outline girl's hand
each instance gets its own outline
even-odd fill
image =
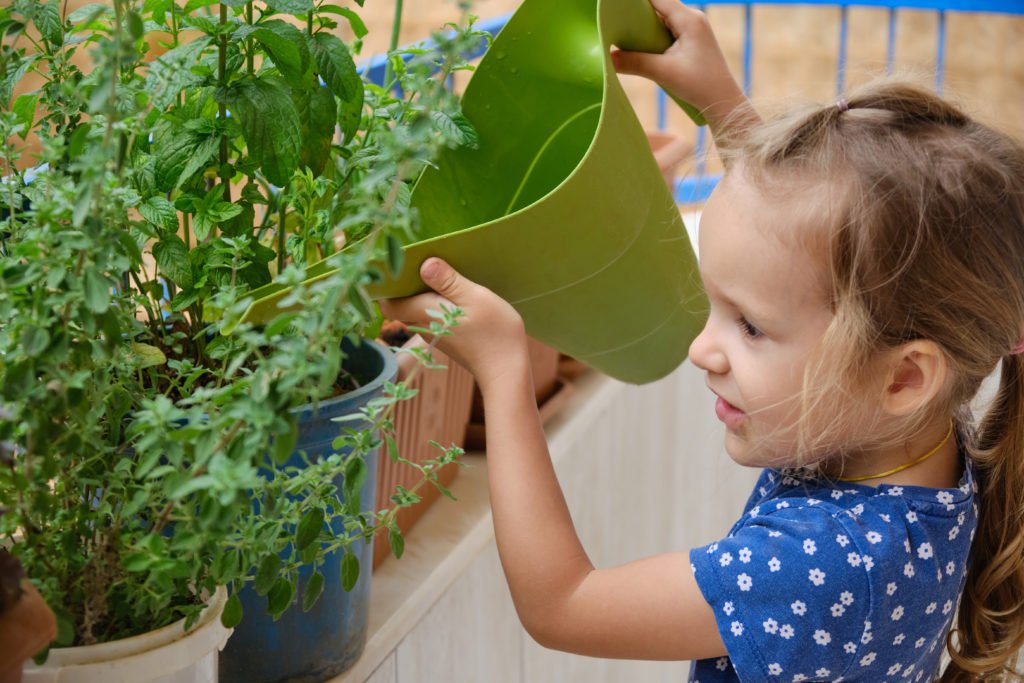
[[[653,8],[677,40],[662,54],[656,54],[618,50],[612,52],[612,59],[618,73],[637,75],[653,80],[675,97],[691,104],[703,113],[715,136],[719,137],[730,118],[738,116],[745,121],[751,116],[757,121],[757,116],[730,72],[707,18],[703,12],[689,7],[676,0],[650,0]]]
[[[380,301],[383,313],[389,318],[410,324],[427,327],[431,319],[426,310],[438,310],[442,304],[459,307],[464,313],[454,334],[438,340],[437,347],[473,374],[484,394],[503,377],[512,373],[530,372],[526,333],[521,317],[512,306],[488,289],[465,278],[440,258],[429,258],[421,265],[420,274],[424,283],[435,291],[401,299]]]

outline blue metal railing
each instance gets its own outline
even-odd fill
[[[946,68],[947,12],[961,12],[1024,15],[1024,0],[765,0],[757,2],[737,2],[733,0],[704,0],[695,6],[702,8],[719,5],[743,6],[744,13],[741,84],[746,95],[752,95],[753,23],[752,8],[756,5],[790,5],[836,7],[840,8],[838,49],[835,80],[837,95],[845,91],[849,34],[849,7],[887,8],[886,73],[891,74],[895,64],[895,51],[898,17],[900,10],[926,10],[935,13],[937,20],[935,48],[934,88],[938,93],[943,91]],[[701,203],[707,199],[720,177],[706,173],[707,130],[703,127],[697,130],[695,153],[696,159],[695,174],[677,180],[674,193],[678,204]],[[659,91],[658,100],[659,113],[658,120],[659,129],[665,126],[665,95]]]
[[[941,93],[944,86],[946,66],[947,12],[984,13],[1024,16],[1024,0],[759,0],[755,2],[742,2],[735,0],[699,0],[692,5],[703,10],[711,6],[743,6],[743,41],[740,79],[744,93],[751,96],[753,86],[753,7],[760,5],[784,6],[789,5],[835,7],[840,8],[838,49],[835,81],[837,95],[845,91],[849,34],[849,8],[887,8],[886,73],[891,74],[894,68],[898,17],[901,10],[921,10],[934,12],[937,19],[935,49],[934,89]],[[720,178],[720,174],[708,174],[706,161],[708,145],[707,128],[701,125],[696,133],[694,174],[676,179],[674,194],[678,204],[693,204],[705,202]],[[379,84],[384,78],[386,58],[382,56],[370,60],[363,71],[368,79]],[[656,117],[658,130],[666,129],[668,114],[668,97],[659,88],[656,97]],[[507,14],[479,22],[476,27],[494,36],[502,29],[511,15]],[[473,58],[481,56],[487,47],[482,40],[478,48],[466,57]]]

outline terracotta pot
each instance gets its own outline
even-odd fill
[[[441,451],[430,444],[431,439],[444,446],[455,445],[461,447],[465,445],[466,426],[469,420],[474,384],[470,374],[440,351],[434,350],[432,355],[436,363],[446,365],[448,369],[433,369],[421,368],[411,382],[411,388],[419,391],[415,397],[396,406],[394,417],[396,448],[401,457],[419,464],[438,457]],[[390,498],[398,485],[410,488],[422,478],[420,472],[406,463],[394,462],[383,452],[379,458],[375,509],[380,510],[391,506]],[[423,498],[418,504],[400,511],[397,517],[398,526],[403,535],[409,532],[430,506],[442,494],[428,483],[417,492]],[[373,566],[376,567],[392,554],[386,532],[382,531],[375,537]],[[404,380],[419,363],[412,354],[400,353],[398,381]],[[456,477],[460,467],[453,463],[438,471],[438,482],[447,488]],[[427,343],[417,334],[403,344],[403,348],[427,348]]]
[[[660,170],[671,192],[674,188],[674,184],[677,168],[693,153],[693,145],[688,141],[677,135],[663,131],[647,131],[646,135]]]
[[[14,605],[0,614],[0,642],[4,646],[0,650],[0,683],[17,683],[22,680],[22,668],[25,661],[42,650],[56,637],[57,629],[55,616],[36,589],[28,580],[21,581],[22,595]]]
[[[559,375],[559,362],[561,354],[555,348],[529,337],[528,343],[536,400],[544,422],[556,413],[571,390],[571,386]],[[486,429],[482,395],[474,384],[473,401],[470,422],[467,427],[466,440],[467,448],[481,450],[485,448]]]

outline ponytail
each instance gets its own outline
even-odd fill
[[[1004,680],[1019,675],[1014,668],[1017,652],[1024,644],[1024,355],[1018,354],[1003,358],[999,391],[981,423],[976,447],[971,454],[976,466],[980,505],[977,528],[969,560],[966,584],[958,610],[955,629],[950,633],[948,647],[952,660],[941,679],[943,683]]]

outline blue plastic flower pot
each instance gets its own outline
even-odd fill
[[[356,541],[352,548],[359,560],[360,570],[358,581],[351,592],[343,591],[341,576],[341,555],[337,554],[318,570],[325,576],[323,593],[310,612],[303,612],[299,603],[306,582],[313,572],[308,568],[301,571],[295,601],[276,622],[267,613],[267,600],[248,586],[238,593],[243,606],[243,618],[220,656],[219,672],[221,681],[228,683],[309,683],[322,681],[346,670],[359,658],[366,641],[373,547],[371,542]],[[382,395],[385,381],[396,381],[397,363],[393,353],[375,343],[365,342],[358,347],[344,345],[346,356],[344,367],[358,378],[361,386],[358,390],[321,403],[315,412],[311,405],[297,408],[299,428],[296,452],[284,467],[301,466],[300,450],[312,459],[332,453],[332,441],[340,434],[340,425],[331,419],[356,412],[369,401]],[[374,452],[365,459],[369,474],[360,491],[361,509],[370,512],[374,505],[378,453]],[[339,520],[331,529],[334,534],[346,533]],[[364,424],[347,421],[346,426],[361,428]],[[340,476],[334,481],[340,492],[343,480]]]

